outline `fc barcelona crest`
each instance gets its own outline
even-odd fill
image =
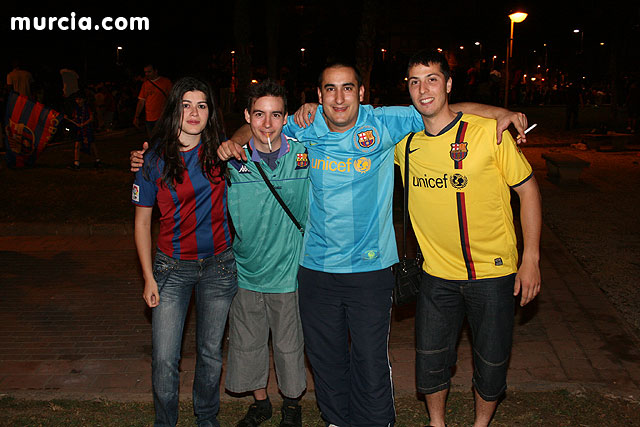
[[[296,162],[297,166],[296,169],[300,169],[308,167],[309,163],[308,159],[308,155],[305,151],[305,153],[298,153],[296,158]]]
[[[368,148],[375,144],[375,137],[373,131],[374,130],[367,130],[357,134],[358,140],[358,144],[363,148]]]
[[[468,152],[467,147],[468,144],[465,142],[456,142],[451,144],[450,156],[453,161],[460,161],[464,160],[467,156]]]
[[[353,134],[353,142],[356,149],[361,152],[368,153],[372,152],[376,150],[379,144],[379,134],[376,128],[368,125],[364,125],[355,130]]]
[[[33,153],[36,147],[34,132],[25,123],[16,123],[12,120],[9,120],[9,126],[6,126],[5,131],[9,144],[10,149],[16,154],[25,155],[29,155]]]

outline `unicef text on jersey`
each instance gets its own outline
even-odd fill
[[[414,187],[435,188],[443,188],[448,189],[447,184],[450,183],[452,187],[456,189],[460,189],[464,188],[467,184],[468,180],[466,176],[457,173],[450,177],[446,174],[439,178],[428,177],[426,174],[422,177],[418,177],[414,176],[412,180],[412,184]]]
[[[352,158],[348,158],[346,162],[342,161],[331,160],[329,156],[325,159],[310,159],[311,168],[316,170],[352,173],[351,164],[354,170],[362,174],[368,172],[371,167],[371,160],[365,157],[358,158],[352,162]]]

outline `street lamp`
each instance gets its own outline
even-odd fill
[[[120,46],[117,46],[116,55],[116,63],[117,65],[121,65],[120,58],[120,52],[124,49]]]
[[[583,47],[584,31],[583,31],[579,29],[575,29],[572,31],[576,34],[580,33],[580,49],[579,53],[582,54],[583,52]]]
[[[482,43],[481,43],[478,41],[477,40],[474,44],[474,45],[479,47],[479,53],[481,59],[482,57]]]
[[[237,51],[233,50],[231,52],[230,50],[231,58],[231,70],[232,76],[231,75],[230,93],[235,94],[236,89],[237,85],[236,70],[235,56],[236,52]]]
[[[514,23],[519,23],[523,21],[527,18],[528,14],[523,12],[515,12],[508,15],[510,20],[510,36],[507,55],[506,57],[505,80],[505,91],[504,106],[507,107],[508,103],[509,79],[509,61],[512,56],[513,39],[514,27]]]

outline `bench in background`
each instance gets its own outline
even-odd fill
[[[545,159],[547,168],[547,174],[550,179],[555,182],[565,181],[570,182],[578,182],[582,170],[589,167],[590,163],[570,154],[562,153],[556,153],[548,152],[541,155]]]

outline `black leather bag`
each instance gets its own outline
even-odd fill
[[[408,159],[410,143],[415,133],[411,133],[408,138],[405,149],[404,197],[403,218],[403,248],[402,255],[398,264],[394,265],[393,270],[395,277],[395,283],[393,293],[393,303],[398,306],[408,304],[414,302],[417,298],[419,291],[420,278],[422,274],[422,257],[419,247],[416,258],[408,258],[406,248],[407,231],[408,221],[408,189],[410,180],[409,175]]]
[[[404,257],[394,266],[395,282],[393,293],[393,303],[398,306],[408,304],[416,301],[419,290],[420,279],[422,272],[421,259],[411,258]]]

